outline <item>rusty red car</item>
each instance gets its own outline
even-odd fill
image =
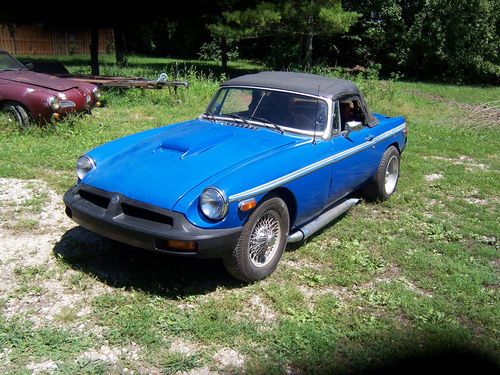
[[[6,51],[0,50],[0,111],[6,114],[11,121],[16,121],[21,128],[27,128],[33,123],[42,123],[55,121],[70,113],[89,113],[95,107],[100,105],[99,101],[101,94],[99,89],[96,85],[34,72],[30,70]]]

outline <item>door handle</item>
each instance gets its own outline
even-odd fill
[[[374,136],[370,135],[366,137],[365,140],[365,141],[369,141],[368,142],[373,140],[374,138]]]

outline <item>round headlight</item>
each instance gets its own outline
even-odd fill
[[[200,199],[200,208],[202,212],[208,219],[213,220],[221,220],[226,215],[228,208],[228,204],[227,199],[223,191],[215,188],[207,188],[202,192]]]
[[[79,179],[83,179],[83,178],[88,172],[94,168],[95,168],[95,161],[90,157],[86,155],[84,155],[78,158],[76,165],[76,173]]]
[[[52,97],[48,99],[48,101],[49,104],[53,110],[58,110],[60,108],[60,104],[59,99],[55,96]]]
[[[101,97],[101,91],[98,87],[94,87],[94,89],[92,91],[95,98],[98,99]]]

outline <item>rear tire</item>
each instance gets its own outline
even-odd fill
[[[26,130],[30,125],[30,118],[28,113],[22,105],[14,103],[6,103],[1,105],[0,111],[8,116],[13,122],[17,122],[21,130]]]
[[[390,146],[384,153],[376,173],[374,177],[363,187],[363,194],[368,201],[386,201],[396,190],[397,183],[399,178],[400,166],[400,154],[396,147]]]
[[[237,245],[232,252],[222,259],[226,270],[234,277],[245,282],[252,282],[263,279],[271,274],[276,268],[286,246],[289,227],[289,216],[288,209],[284,201],[277,197],[272,197],[261,203],[250,216],[241,234]]]

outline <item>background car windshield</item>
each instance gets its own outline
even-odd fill
[[[0,52],[0,71],[5,70],[26,70],[27,68],[22,64],[10,55],[9,54],[4,52]]]
[[[326,102],[315,98],[293,93],[259,89],[241,88],[225,88],[220,90],[217,96],[208,110],[211,114],[220,116],[229,115],[235,115],[249,119],[257,119],[266,120],[283,127],[302,132],[324,131],[326,127],[328,108]]]

